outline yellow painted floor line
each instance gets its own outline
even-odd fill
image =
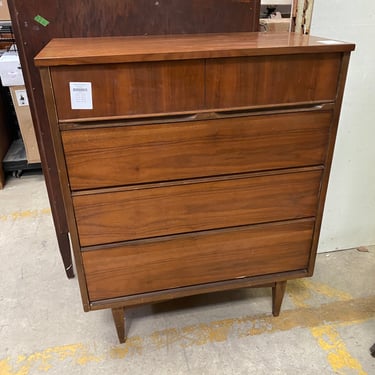
[[[0,221],[12,221],[25,219],[29,218],[33,218],[44,215],[51,214],[51,209],[49,208],[45,208],[41,209],[29,210],[15,212],[5,215],[0,214]]]
[[[304,308],[283,311],[277,319],[268,314],[221,320],[205,324],[192,325],[179,328],[172,328],[154,332],[145,337],[137,336],[129,337],[125,344],[111,347],[105,352],[98,353],[95,343],[88,345],[80,343],[71,345],[49,348],[45,350],[16,358],[4,358],[0,360],[0,375],[30,375],[35,370],[44,371],[71,363],[82,366],[92,362],[99,362],[130,357],[164,349],[171,346],[184,348],[204,345],[210,343],[223,342],[229,339],[239,339],[254,335],[266,334],[286,331],[295,328],[310,328],[313,335],[318,341],[325,337],[321,327],[330,323],[336,326],[358,324],[375,318],[375,296],[365,297],[348,301],[337,301],[316,307]],[[113,327],[113,336],[115,340],[115,331]],[[337,342],[338,337],[332,336]],[[337,361],[335,366],[341,366]],[[333,361],[330,366],[334,366]]]
[[[344,342],[337,331],[334,326],[323,325],[325,326],[310,328],[313,335],[317,340],[319,345],[327,354],[327,359],[333,371],[337,374],[343,375],[347,374],[349,369],[351,374],[366,375],[368,373],[364,371],[360,362],[349,353]]]
[[[337,374],[343,375],[347,374],[348,369],[351,374],[362,375],[368,375],[363,369],[359,361],[350,354],[336,329],[333,325],[323,325],[321,326],[310,327],[310,331],[312,335],[317,341],[322,350],[326,351],[327,360],[333,371]],[[310,279],[298,279],[288,284],[288,294],[296,307],[303,308],[307,308],[309,300],[313,297],[313,292],[340,301],[350,301],[353,297],[349,294],[325,284],[313,281]],[[355,319],[352,315],[353,323]]]
[[[353,299],[353,296],[346,292],[337,289],[324,283],[318,282],[311,279],[305,278],[291,281],[287,283],[287,292],[293,303],[297,307],[309,307],[309,301],[313,296],[315,294],[330,298],[331,299],[341,301],[348,301]]]

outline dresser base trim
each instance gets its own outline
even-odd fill
[[[179,298],[202,294],[226,291],[251,287],[274,287],[277,282],[311,276],[306,269],[298,270],[276,274],[251,277],[197,285],[178,288],[160,291],[121,297],[97,301],[90,302],[89,309],[91,311],[99,310],[109,308],[130,307],[153,303],[157,303]]]

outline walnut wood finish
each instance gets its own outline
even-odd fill
[[[7,0],[12,19],[12,25],[16,39],[38,143],[59,246],[67,276],[70,278],[74,276],[68,236],[68,227],[63,205],[62,193],[57,173],[58,167],[52,146],[52,137],[48,123],[46,109],[40,77],[33,61],[34,56],[53,38],[115,36],[132,35],[173,34],[254,31],[258,31],[258,24],[260,9],[260,0],[241,1],[227,0],[160,0],[156,2],[152,0],[113,0],[109,1],[95,0],[87,0],[83,2],[72,0]],[[33,19],[38,13],[51,22],[46,28],[39,24]]]
[[[52,69],[51,73],[54,89],[63,94],[55,98],[60,121],[75,118],[120,116],[127,115],[193,111],[202,109],[205,102],[204,87],[201,83],[204,79],[204,61],[200,60],[167,62],[157,62],[151,66],[137,63],[125,65],[121,64],[108,66],[103,65],[84,67],[59,67]],[[83,82],[92,82],[93,102],[94,110],[72,110],[70,101],[69,82]]]
[[[354,44],[341,42],[332,44],[326,43],[326,39],[316,37],[283,32],[279,33],[249,33],[230,33],[191,35],[148,36],[105,38],[68,38],[52,40],[36,57],[38,66],[89,65],[136,62],[142,62],[173,60],[231,57],[268,56],[324,53],[326,54],[348,52],[354,48]],[[319,62],[323,56],[315,56]]]
[[[97,58],[90,55],[91,47],[74,57],[67,49],[60,56],[48,55],[54,49],[43,50],[36,61],[42,65],[48,60],[54,65],[41,69],[48,108],[50,123],[76,259],[83,303],[86,310],[112,307],[120,341],[124,336],[123,307],[214,291],[266,284],[273,286],[273,315],[279,314],[287,280],[312,275],[328,179],[350,51],[353,44],[323,44],[320,39],[291,37],[292,43],[278,48],[269,41],[280,43],[278,35],[250,36],[246,47],[242,33],[226,57],[226,47],[214,47],[217,40],[215,35],[209,51],[208,36],[195,36],[195,42],[204,41],[195,54],[185,46],[174,54],[168,51],[172,36],[164,39],[165,46],[148,58],[144,43],[137,46],[139,62],[129,59],[134,50],[120,51],[116,58],[111,51],[119,40],[105,39],[110,45],[99,60],[104,64],[92,63]],[[99,68],[109,72],[111,66],[121,76],[126,69],[145,64],[155,73],[161,61],[170,66],[198,66],[195,83],[205,98],[188,110],[182,107],[196,98],[173,101],[172,83],[181,82],[181,93],[193,90],[186,82],[194,82],[194,77],[181,74],[170,80],[170,70],[148,75],[138,86],[143,94],[156,82],[168,82],[158,99],[145,95],[148,102],[132,113],[115,103],[116,113],[110,114],[106,106],[101,105],[95,114],[56,107],[57,101],[68,103],[66,87],[74,70],[91,72],[93,80],[97,80]],[[274,86],[262,72],[285,74],[280,67],[285,66],[287,58],[294,67],[294,84],[299,83],[303,89],[294,87],[285,77],[277,78]],[[117,102],[116,74],[112,73],[102,83],[103,101]],[[65,41],[75,52],[81,41]],[[87,166],[98,169],[105,177],[87,171]],[[252,85],[259,87],[259,98],[252,91]],[[126,79],[137,89],[130,76]],[[251,40],[259,40],[256,47]],[[49,46],[58,46],[59,40]]]
[[[321,170],[307,172],[270,175],[255,177],[218,180],[169,186],[76,196],[73,197],[73,202],[81,246],[87,246],[143,238],[211,229],[314,216],[319,193]]]
[[[329,139],[328,150],[325,163],[325,172],[323,173],[321,185],[322,186],[320,198],[318,205],[316,219],[316,226],[313,237],[311,256],[310,259],[308,276],[312,276],[313,274],[315,263],[318,246],[320,230],[321,226],[325,201],[333,157],[335,143],[343,98],[346,80],[350,57],[350,53],[347,52],[342,55],[339,83],[338,81],[337,92],[333,114],[333,119],[331,131]]]
[[[188,235],[163,239],[156,241],[137,241],[118,247],[83,252],[83,259],[87,280],[90,299],[93,301],[125,295],[129,295],[218,281],[297,270],[306,269],[308,264],[314,220],[309,220],[301,221],[270,224]]]
[[[112,314],[114,321],[118,337],[120,343],[124,343],[126,339],[125,315],[124,308],[122,307],[120,308],[112,308]]]
[[[228,118],[213,120],[158,124],[126,126],[63,131],[62,137],[71,188],[73,190],[89,189],[159,181],[175,180],[198,177],[211,176],[323,164],[325,159],[332,115],[331,111],[302,112]]]
[[[222,34],[221,38],[230,40],[233,57],[202,60],[204,58],[228,54],[227,50],[216,50],[217,42],[209,42],[212,38],[205,36],[187,36],[169,37],[166,46],[182,43],[187,39],[190,47],[181,48],[181,52],[177,54],[157,51],[152,55],[155,62],[151,65],[146,63],[143,55],[139,57],[142,63],[131,63],[135,58],[131,53],[133,38],[108,38],[107,43],[119,44],[118,48],[126,53],[125,57],[109,53],[107,59],[99,58],[97,54],[103,39],[98,40],[99,45],[95,46],[96,39],[92,39],[84,50],[90,57],[82,55],[80,40],[54,40],[36,57],[36,64],[40,66],[56,61],[62,64],[74,64],[70,66],[60,66],[50,69],[55,90],[63,94],[55,98],[60,121],[68,120],[125,117],[137,115],[158,115],[168,113],[184,113],[188,111],[211,110],[226,108],[249,108],[263,106],[303,103],[314,103],[331,102],[335,99],[341,64],[341,53],[296,53],[305,49],[298,44],[299,38],[284,41],[284,48],[277,49],[278,53],[285,49],[288,53],[275,56],[275,48],[270,47],[270,39],[265,37],[260,33],[250,35],[241,33],[236,44],[233,34]],[[71,110],[69,82],[85,81],[92,83],[94,110]],[[138,38],[137,50],[150,51],[150,38]],[[202,48],[193,54],[193,60],[173,61],[184,54],[190,56],[195,41]],[[72,61],[58,57],[70,46],[74,51],[69,50],[69,54],[73,55]],[[326,46],[317,42],[313,49],[321,52],[325,50]],[[290,77],[304,77],[296,84]],[[116,64],[120,57],[127,63]],[[243,35],[247,35],[249,40],[246,45]],[[103,44],[104,51],[101,56],[106,56],[107,50]],[[55,56],[53,60],[45,58],[51,54]],[[256,56],[261,50],[264,55]],[[254,49],[254,43],[259,47]],[[92,52],[92,46],[97,47]],[[101,60],[103,65],[97,65]]]
[[[336,94],[337,83],[339,78],[341,57],[340,53],[328,53],[319,55],[301,54],[293,55],[250,57],[215,59],[210,60],[207,64],[207,91],[206,104],[208,108],[236,107],[270,105],[304,102],[317,102],[334,101]],[[304,77],[297,81],[292,77]]]
[[[286,281],[281,281],[283,282],[277,282],[272,288],[272,312],[275,317],[279,316],[282,302],[285,293],[286,287]]]
[[[172,289],[168,289],[159,291],[133,295],[129,295],[110,299],[95,301],[91,302],[90,307],[91,310],[97,310],[109,308],[138,306],[144,304],[150,304],[191,296],[217,292],[229,291],[241,288],[257,288],[262,287],[267,288],[271,288],[275,286],[276,282],[281,282],[287,280],[302,278],[307,276],[306,270],[296,270],[298,271],[283,272],[270,275],[253,276],[235,279],[195,285]],[[275,281],[271,283],[269,282],[270,278]]]

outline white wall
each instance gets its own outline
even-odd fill
[[[339,249],[345,249],[363,245],[375,244],[375,5],[373,0],[350,1],[346,0],[315,0],[312,23],[311,35],[347,41],[356,43],[356,50],[352,53],[349,69],[333,163],[325,208],[319,247],[320,252]]]

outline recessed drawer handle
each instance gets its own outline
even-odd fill
[[[220,117],[217,113],[213,112],[203,112],[201,113],[197,113],[194,117],[195,120],[207,120],[220,118]]]
[[[216,117],[210,117],[213,118],[221,118],[239,116],[244,116],[258,114],[265,114],[263,115],[281,113],[299,112],[316,111],[325,110],[329,110],[333,108],[333,103],[323,103],[321,104],[315,104],[309,105],[303,104],[291,106],[284,106],[269,108],[271,107],[240,109],[229,110],[219,111],[212,114]]]

